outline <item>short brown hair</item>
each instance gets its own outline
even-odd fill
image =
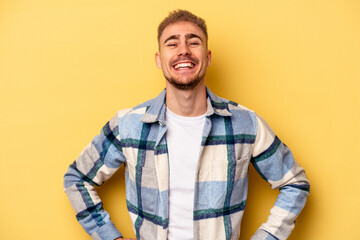
[[[157,38],[159,43],[159,41],[161,36],[165,28],[169,25],[177,22],[184,21],[190,22],[193,23],[199,27],[203,32],[206,38],[206,42],[207,44],[208,36],[207,31],[207,27],[204,19],[201,18],[186,10],[177,9],[169,13],[168,17],[167,17],[159,24],[158,29],[158,34]]]

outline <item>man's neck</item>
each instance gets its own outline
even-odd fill
[[[204,81],[201,81],[194,89],[190,90],[180,90],[176,88],[167,82],[166,83],[166,104],[168,109],[176,114],[188,117],[199,116],[205,113],[207,109],[207,105],[206,90]]]

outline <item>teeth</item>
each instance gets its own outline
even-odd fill
[[[174,67],[175,69],[182,68],[186,68],[187,67],[192,68],[194,65],[191,63],[178,63],[180,64],[176,64]]]

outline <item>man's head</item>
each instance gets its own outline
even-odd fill
[[[159,46],[160,47],[159,41],[162,34],[165,28],[169,25],[174,23],[183,21],[187,22],[191,22],[196,25],[201,29],[204,34],[206,38],[206,45],[207,43],[208,38],[207,27],[205,21],[201,18],[186,10],[179,10],[181,9],[170,12],[168,17],[167,17],[159,24],[158,29],[158,33],[157,37]]]
[[[196,87],[203,80],[211,59],[211,53],[207,48],[207,34],[205,21],[189,12],[184,10],[179,10],[173,12],[160,23],[158,30],[158,36],[159,52],[156,53],[155,58],[158,68],[162,69],[163,73],[169,84],[174,87],[181,90],[190,90]]]

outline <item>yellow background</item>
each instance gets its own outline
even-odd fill
[[[201,16],[207,21],[209,32],[209,46],[213,54],[213,60],[206,77],[207,85],[218,95],[238,102],[252,109],[265,118],[282,140],[291,148],[299,163],[305,168],[312,185],[308,203],[298,220],[290,239],[302,240],[359,239],[360,189],[359,185],[360,151],[360,0],[300,0],[178,1],[151,1],[97,0],[48,0],[40,1],[0,0],[0,152],[1,156],[0,179],[0,240],[24,239],[81,240],[90,239],[76,221],[75,214],[63,192],[62,179],[66,169],[117,110],[134,106],[157,95],[165,87],[162,72],[155,67],[154,54],[157,49],[156,28],[160,21],[173,9],[185,8]],[[251,167],[249,196],[242,227],[241,240],[247,240],[266,219],[278,192],[270,189]],[[134,237],[125,205],[124,192],[123,168],[98,190],[118,229],[128,237]]]

